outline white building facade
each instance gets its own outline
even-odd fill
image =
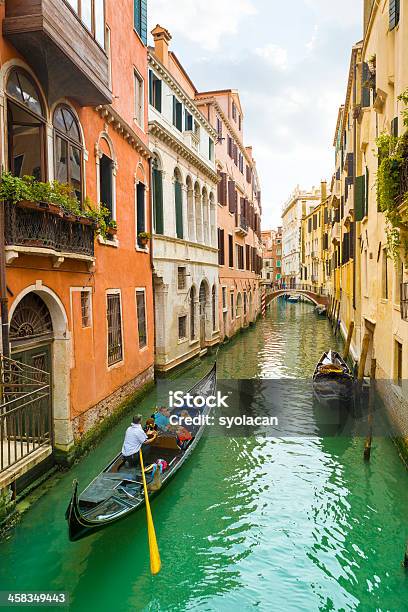
[[[155,344],[155,370],[164,373],[192,358],[200,355],[219,342],[218,293],[218,261],[216,205],[217,176],[215,164],[215,142],[217,135],[195,104],[191,92],[187,91],[191,83],[174,55],[167,50],[170,36],[166,29],[157,26],[153,32],[156,47],[149,52],[149,143],[153,155],[152,172],[153,228],[153,269],[156,337]]]
[[[321,197],[320,190],[314,187],[309,192],[302,190],[297,186],[293,193],[284,205],[282,213],[282,276],[286,287],[294,287],[300,283],[301,279],[301,236],[302,218],[308,215],[319,202]]]

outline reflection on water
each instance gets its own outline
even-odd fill
[[[408,532],[406,512],[408,501],[407,475],[391,443],[385,438],[375,439],[370,465],[363,462],[360,436],[324,437],[317,426],[313,399],[289,378],[308,379],[324,349],[339,348],[325,319],[315,315],[310,305],[275,303],[267,317],[219,352],[217,373],[221,379],[284,379],[281,394],[274,401],[286,421],[314,428],[310,437],[267,435],[261,429],[256,433],[234,432],[233,436],[208,435],[184,468],[152,504],[163,569],[158,577],[150,577],[144,513],[140,512],[90,538],[74,544],[68,543],[64,515],[74,476],[84,487],[120,447],[128,418],[114,428],[100,446],[70,472],[26,514],[10,540],[0,546],[0,583],[2,589],[68,590],[72,598],[71,610],[129,611],[138,610],[278,610],[403,610],[408,600],[408,579],[400,565]],[[254,380],[251,386],[254,413],[261,413],[266,400],[265,385]],[[165,400],[166,388],[161,386],[138,406],[147,416],[156,402]],[[210,359],[187,374],[196,380],[207,371]],[[185,379],[175,378],[181,388],[189,388]]]

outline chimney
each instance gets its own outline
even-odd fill
[[[168,30],[157,24],[151,33],[153,36],[154,42],[155,54],[158,60],[162,63],[165,68],[168,68],[169,43],[172,38]]]
[[[327,183],[324,179],[322,182],[321,180],[321,200],[323,203],[326,199],[327,197]]]

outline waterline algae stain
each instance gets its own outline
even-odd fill
[[[385,438],[374,438],[370,464],[362,460],[362,437],[344,436],[270,437],[234,430],[234,435],[204,437],[185,468],[151,504],[162,563],[161,574],[151,578],[143,512],[74,545],[68,541],[64,513],[74,477],[85,486],[121,445],[123,433],[129,422],[126,416],[80,464],[76,466],[26,514],[9,539],[1,545],[0,582],[2,590],[64,590],[70,594],[70,610],[78,612],[89,610],[128,612],[135,610],[202,610],[221,611],[258,609],[267,611],[403,609],[408,598],[408,579],[402,563],[407,535],[408,476],[391,441]],[[320,355],[330,346],[340,349],[326,320],[315,315],[311,306],[302,303],[290,308],[284,302],[275,303],[267,317],[218,353],[218,373],[221,379],[287,378],[309,378]],[[136,406],[147,416],[158,399],[156,388]],[[208,370],[210,360],[201,362],[189,375],[197,380]],[[309,423],[314,416],[299,409],[293,417]],[[294,408],[287,404],[281,411],[289,416]]]

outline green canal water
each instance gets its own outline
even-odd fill
[[[230,437],[207,435],[184,468],[151,504],[162,558],[162,572],[155,578],[150,577],[144,510],[79,543],[68,542],[64,513],[70,496],[73,477],[84,487],[118,450],[129,419],[125,418],[102,442],[26,513],[7,541],[0,544],[0,590],[68,591],[71,611],[97,610],[103,612],[202,610],[214,611],[261,610],[273,611],[356,610],[408,610],[408,576],[401,565],[408,528],[408,476],[391,442],[385,438],[375,438],[371,463],[362,462],[362,438],[339,437],[268,438],[261,435]],[[218,373],[220,378],[309,378],[319,355],[334,343],[327,320],[317,317],[309,304],[274,303],[266,319],[218,352]],[[139,407],[147,415],[157,399],[154,391]],[[188,373],[198,379],[209,367],[210,358]],[[291,415],[291,405],[284,407]]]

